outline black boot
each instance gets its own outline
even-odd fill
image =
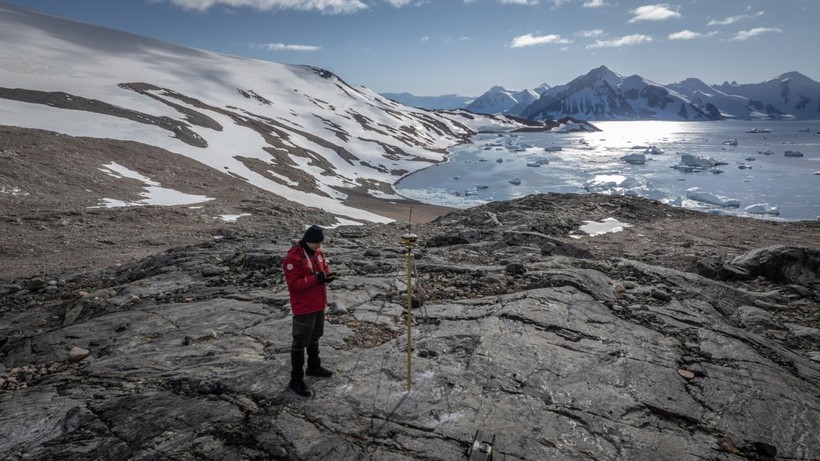
[[[306,373],[308,376],[327,377],[332,377],[333,372],[321,366],[321,361],[319,357],[319,347],[318,343],[312,343],[307,346],[307,352],[308,356]]]
[[[292,364],[291,377],[288,387],[298,395],[305,397],[309,397],[313,394],[307,387],[303,379],[304,373],[303,369],[305,360],[303,351],[301,350],[297,351],[293,350],[291,352],[291,360]]]

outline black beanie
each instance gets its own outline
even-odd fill
[[[306,231],[304,235],[302,240],[307,243],[321,243],[324,239],[324,234],[323,229],[319,226],[314,224],[309,227]]]

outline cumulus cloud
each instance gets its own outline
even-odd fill
[[[502,5],[503,4],[508,4],[527,5],[536,5],[539,3],[538,0],[501,0]]]
[[[680,18],[681,14],[674,10],[673,7],[668,4],[658,4],[654,5],[646,5],[637,8],[631,11],[635,16],[628,21],[632,23],[640,21],[658,21],[676,18]]]
[[[579,37],[589,38],[598,37],[602,35],[604,35],[604,31],[600,29],[595,29],[591,30],[582,30],[577,32],[576,35],[581,36]]]
[[[368,8],[368,6],[360,0],[155,0],[159,1],[166,1],[185,10],[204,11],[216,6],[222,6],[240,8],[250,8],[262,11],[273,10],[286,10],[317,11],[329,14],[345,14]],[[392,0],[392,2],[401,2],[401,0]]]
[[[589,45],[585,48],[600,48],[609,47],[616,48],[626,46],[639,45],[637,44],[647,43],[652,41],[652,37],[650,36],[639,34],[635,34],[609,40],[597,40],[596,43]]]
[[[756,36],[768,33],[780,33],[783,31],[778,28],[766,28],[760,27],[745,31],[740,31],[730,40],[737,41],[745,41]]]
[[[562,39],[560,35],[553,34],[540,36],[534,36],[530,34],[526,34],[514,38],[510,45],[513,48],[517,48],[549,44],[566,44],[571,42],[565,39]]]
[[[607,6],[607,3],[603,0],[587,0],[583,5],[583,7],[588,8],[595,8]]]
[[[253,45],[254,48],[257,48],[270,51],[294,51],[301,52],[316,51],[322,48],[318,46],[306,45],[293,44],[273,43],[268,43],[266,44],[261,44]]]

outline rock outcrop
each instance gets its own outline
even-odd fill
[[[412,312],[410,385],[408,393],[406,252],[397,236],[407,230],[392,226],[329,229],[326,251],[339,277],[329,286],[333,305],[322,341],[323,364],[336,370],[332,379],[307,378],[314,396],[306,400],[287,390],[291,322],[281,263],[291,240],[234,237],[177,249],[114,268],[68,275],[52,284],[48,276],[30,284],[8,282],[3,287],[0,332],[0,459],[391,459],[463,460],[477,430],[494,434],[498,460],[722,460],[767,459],[811,460],[820,458],[820,334],[818,320],[817,248],[793,246],[756,250],[722,261],[749,273],[747,280],[720,280],[682,269],[596,251],[593,239],[565,238],[576,223],[572,218],[544,215],[544,207],[524,209],[524,201],[452,213],[420,229],[412,278],[419,301]],[[622,199],[637,214],[649,203]],[[636,224],[629,232],[647,232]]]

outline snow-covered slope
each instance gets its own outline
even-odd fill
[[[737,118],[741,119],[760,118],[765,118],[769,116],[751,107],[749,99],[743,96],[727,94],[715,88],[696,78],[689,78],[682,81],[665,86],[686,96],[695,104],[711,115],[722,118],[730,119]]]
[[[486,114],[504,114],[518,116],[521,112],[524,109],[539,98],[541,92],[549,88],[545,83],[534,90],[527,89],[519,91],[515,90],[509,90],[502,86],[495,86],[474,100],[473,102],[466,106],[467,110],[477,113]]]
[[[477,129],[507,131],[521,126],[507,119],[430,112],[401,105],[364,88],[351,86],[335,75],[321,69],[233,57],[185,47],[42,14],[0,3],[0,125],[42,129],[72,135],[135,141],[155,146],[190,158],[287,199],[356,219],[378,221],[388,219],[343,205],[347,188],[382,196],[392,193],[392,186],[401,176],[445,159],[445,148],[460,142]]]
[[[740,96],[748,99],[751,110],[769,117],[778,118],[798,118],[813,119],[820,118],[820,82],[815,81],[796,71],[791,71],[778,76],[770,80],[755,84],[739,84],[726,82],[721,85],[715,85],[713,88],[727,94]]]
[[[413,107],[434,110],[451,110],[464,108],[473,101],[476,97],[452,94],[437,96],[418,96],[404,92],[402,93],[380,93],[382,96],[405,105]]]
[[[503,113],[518,103],[514,96],[518,91],[505,89],[503,86],[495,86],[477,98],[472,102],[466,106],[467,110],[477,113],[490,114],[498,114]]]
[[[468,96],[456,95],[426,96],[418,96],[408,93],[380,93],[384,97],[408,106],[433,110],[445,110],[466,109],[474,113],[487,114],[504,114],[516,116],[532,103],[538,99],[543,92],[550,88],[548,84],[543,84],[531,90],[527,89],[519,91],[509,90],[501,86],[495,86],[477,98]]]
[[[680,82],[667,85],[667,87],[687,96],[697,105],[708,112],[714,109],[718,110],[723,118],[760,119],[796,119],[820,119],[820,82],[815,81],[798,72],[788,72],[765,82],[754,84],[741,84],[725,82],[721,85],[709,85],[695,78],[690,78]]]
[[[614,72],[605,66],[601,66],[575,79],[567,84],[551,88],[543,93],[540,98],[523,111],[520,116],[535,120],[553,119],[568,116],[589,120],[711,120],[715,118],[693,104],[683,95],[636,75],[625,77]]]

